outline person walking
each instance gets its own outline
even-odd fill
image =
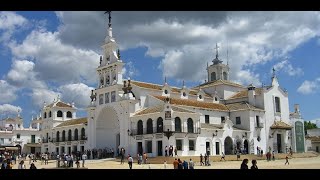
[[[193,163],[192,159],[190,159],[189,164],[189,169],[194,169],[194,161]]]
[[[276,152],[272,151],[272,160],[275,161],[275,153]]]
[[[226,160],[225,159],[225,155],[223,151],[222,154],[220,161],[222,161],[222,158],[225,162]]]
[[[285,165],[288,164],[289,166],[288,156],[288,154],[285,159],[286,159]]]
[[[87,155],[84,153],[83,152],[82,159],[82,167],[85,167],[84,164],[85,166],[85,162],[87,158]]]
[[[18,169],[26,169],[26,167],[23,160],[21,160],[18,166]]]
[[[132,155],[129,155],[128,160],[129,169],[132,169],[133,159],[131,156]]]
[[[247,166],[248,163],[248,159],[243,159],[240,169],[248,169],[248,164]]]
[[[257,165],[257,161],[256,160],[252,160],[252,164],[251,169],[258,169]]]

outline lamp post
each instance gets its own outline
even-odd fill
[[[216,130],[214,134],[213,132],[213,137],[214,137],[218,135],[218,130]]]
[[[169,130],[168,128],[167,131],[164,132],[164,135],[168,138],[168,142],[170,138],[174,133],[174,132]]]

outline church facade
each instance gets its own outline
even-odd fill
[[[216,47],[216,55],[211,64],[207,66],[207,82],[195,87],[188,88],[184,84],[180,87],[173,87],[166,82],[159,84],[155,84],[123,78],[122,69],[125,63],[121,58],[117,43],[112,34],[111,19],[109,13],[109,25],[105,42],[102,46],[103,54],[100,58],[100,64],[96,70],[98,74],[98,87],[91,92],[91,104],[87,109],[88,114],[87,121],[88,141],[86,145],[87,149],[102,148],[110,148],[117,149],[121,147],[126,149],[127,154],[147,153],[149,157],[160,156],[164,155],[166,147],[172,146],[176,148],[179,156],[190,156],[204,154],[214,155],[242,153],[257,154],[258,149],[264,152],[273,151],[277,153],[286,153],[290,147],[294,152],[304,152],[304,143],[303,120],[297,107],[294,113],[289,113],[289,103],[288,92],[280,87],[277,77],[274,71],[269,86],[256,87],[252,85],[246,86],[230,81],[229,76],[230,69],[228,64],[224,64],[219,58],[218,47]]]

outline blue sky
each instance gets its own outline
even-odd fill
[[[113,34],[120,47],[122,60],[126,63],[124,76],[136,80],[162,84],[165,75],[170,85],[181,87],[183,79],[189,87],[203,83],[206,78],[206,64],[211,62],[215,55],[214,50],[216,42],[220,46],[219,53],[222,60],[226,63],[226,53],[228,48],[232,80],[247,85],[251,83],[258,87],[262,84],[269,85],[271,81],[271,70],[274,66],[281,86],[287,90],[289,94],[290,111],[295,103],[300,104],[301,113],[306,121],[320,118],[320,112],[317,108],[317,103],[320,99],[320,71],[318,70],[320,53],[320,12],[145,12],[129,12],[112,12],[112,22]],[[30,118],[37,115],[44,102],[51,103],[58,95],[66,102],[74,102],[79,109],[78,116],[86,116],[85,108],[89,102],[90,90],[96,87],[96,78],[95,69],[99,63],[99,57],[102,53],[100,48],[106,35],[107,19],[103,12],[47,12],[43,11],[31,12],[0,12],[0,118],[15,116],[19,108],[25,121],[25,126],[29,125]]]

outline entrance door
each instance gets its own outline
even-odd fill
[[[35,147],[31,147],[31,153],[34,154],[35,154]]]
[[[56,147],[56,153],[59,154],[59,147]]]
[[[211,155],[210,152],[210,142],[206,142],[206,151],[207,155]]]
[[[244,143],[244,150],[245,154],[248,154],[249,150],[249,145],[248,140],[245,140]]]
[[[68,147],[68,154],[71,154],[71,147]]]
[[[316,146],[316,152],[319,152],[319,146]]]
[[[216,155],[219,155],[220,153],[219,149],[220,150],[219,142],[217,142],[215,143],[216,149]]]
[[[158,141],[157,143],[157,147],[158,151],[156,152],[158,152],[158,156],[163,156],[162,150],[163,151],[162,145],[162,141]]]
[[[281,134],[277,134],[277,147],[278,153],[282,153],[281,140]]]
[[[138,142],[137,144],[138,144],[137,148],[138,146],[138,150],[137,150],[140,155],[144,154],[143,153],[142,142]]]
[[[116,135],[116,150],[120,145],[120,133]]]

